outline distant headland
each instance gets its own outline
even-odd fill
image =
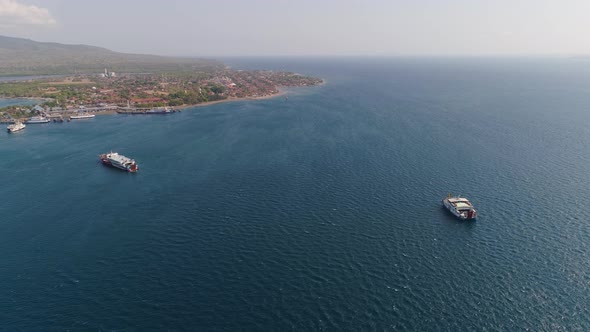
[[[172,57],[149,55],[118,53],[104,48],[85,45],[70,45],[57,43],[39,42],[27,39],[0,36],[0,76],[25,76],[89,74],[102,72],[104,68],[109,68],[113,71],[125,73],[151,73],[189,71],[199,71],[210,72],[222,69],[226,66],[220,61],[211,59],[184,57]]]
[[[82,45],[68,45],[53,43],[41,43],[30,40],[0,36],[0,54],[8,55],[0,58],[0,76],[31,75],[60,75],[48,77],[37,77],[25,80],[0,82],[0,98],[31,98],[45,100],[43,104],[33,110],[15,106],[11,106],[0,109],[3,118],[16,119],[51,110],[72,111],[84,109],[183,107],[215,102],[242,99],[267,98],[279,94],[279,87],[311,86],[321,84],[324,80],[295,73],[258,70],[253,71],[235,70],[216,60],[116,53],[102,48]]]

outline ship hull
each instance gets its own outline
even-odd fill
[[[112,162],[105,153],[99,156],[99,157],[103,165],[110,167],[119,169],[128,172],[132,173],[136,173],[139,169],[137,164],[133,163],[128,165],[123,165],[116,162]]]
[[[49,121],[51,120],[48,120],[44,121],[27,121],[24,123],[29,124],[43,124],[51,122]]]
[[[448,199],[443,199],[442,202],[443,207],[456,217],[462,220],[476,220],[477,218],[477,213],[475,209],[471,209],[467,211],[460,211],[455,208],[451,202],[450,203]]]
[[[86,115],[84,116],[72,116],[69,118],[74,119],[91,119],[95,117],[94,115]]]
[[[168,114],[172,113],[172,111],[146,111],[145,114]]]
[[[12,124],[14,125],[9,125],[7,128],[7,132],[10,133],[12,133],[20,131],[24,129],[25,129],[26,126],[23,124],[24,125]]]
[[[145,114],[169,114],[175,111],[167,107],[164,108],[161,108],[153,109],[146,111]]]

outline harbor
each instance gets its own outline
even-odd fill
[[[0,124],[13,124],[18,122],[31,123],[58,123],[69,122],[73,120],[91,119],[98,115],[116,114],[131,115],[148,115],[167,114],[179,112],[181,111],[170,107],[154,108],[150,108],[122,107],[114,105],[104,105],[106,106],[88,107],[80,108],[75,110],[69,109],[62,109],[58,107],[47,110],[37,105],[31,109],[24,111],[31,116],[25,117],[13,117],[7,116],[0,118]]]

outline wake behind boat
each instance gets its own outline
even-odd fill
[[[117,168],[124,170],[128,172],[133,172],[133,173],[138,171],[138,166],[135,160],[129,158],[112,151],[110,153],[102,154],[99,157],[103,164],[109,166]]]
[[[450,194],[442,200],[443,206],[447,209],[454,215],[459,218],[463,220],[475,220],[477,217],[477,212],[474,208],[470,201],[466,198],[458,196],[453,196]]]

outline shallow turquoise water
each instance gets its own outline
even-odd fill
[[[234,67],[286,69],[327,78],[324,86],[288,90],[288,98],[220,104],[164,116],[101,116],[91,120],[59,124],[31,125],[17,134],[0,133],[0,198],[0,248],[3,258],[0,268],[0,321],[6,330],[373,330],[589,330],[590,322],[586,302],[590,296],[588,202],[590,183],[590,79],[587,62],[549,59],[347,59],[228,59]],[[477,222],[459,222],[440,207],[440,199],[449,192],[462,193],[473,201],[481,216]],[[140,173],[128,174],[97,164],[98,154],[112,149],[138,160]]]

